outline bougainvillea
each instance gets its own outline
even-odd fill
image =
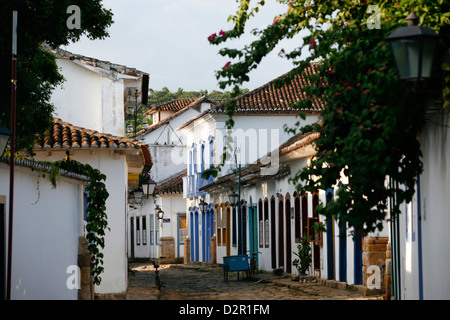
[[[292,182],[296,184],[298,191],[316,191],[340,184],[335,200],[325,206],[319,206],[319,212],[327,217],[339,217],[339,225],[352,227],[359,232],[365,233],[381,229],[386,216],[390,197],[395,197],[392,213],[398,213],[401,202],[411,200],[417,175],[421,173],[422,168],[420,143],[417,139],[425,122],[425,108],[429,94],[424,92],[438,88],[447,106],[450,84],[448,55],[450,32],[450,3],[442,0],[408,0],[386,1],[342,0],[298,0],[294,1],[277,1],[287,6],[287,11],[268,23],[265,29],[251,31],[259,38],[241,49],[222,48],[219,53],[234,60],[216,73],[220,87],[233,86],[233,92],[249,79],[249,72],[258,67],[262,59],[270,53],[281,40],[290,39],[301,32],[308,32],[297,48],[289,52],[283,49],[279,55],[294,62],[291,75],[277,80],[276,85],[281,86],[314,62],[318,72],[308,77],[310,85],[305,88],[306,97],[297,107],[309,107],[316,98],[325,102],[320,124],[297,128],[286,128],[293,132],[317,131],[321,135],[315,142],[317,152],[310,164],[292,177]],[[438,72],[440,76],[435,80],[418,84],[399,82],[386,37],[396,28],[406,25],[405,17],[413,10],[419,17],[419,24],[434,29],[440,36]],[[241,0],[236,14],[229,18],[234,24],[233,29],[225,32],[226,37],[209,37],[210,43],[216,45],[241,36],[244,32],[246,21],[256,14],[265,1],[261,0],[251,9],[249,1]],[[225,110],[230,117],[227,124],[230,129],[233,125],[234,104],[230,102]],[[302,59],[303,49],[308,49],[309,55],[306,59]]]

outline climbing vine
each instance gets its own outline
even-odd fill
[[[106,230],[109,230],[107,221],[106,206],[106,201],[109,195],[105,185],[106,176],[96,169],[87,164],[83,164],[74,160],[62,160],[49,164],[54,167],[76,173],[88,176],[90,180],[86,188],[88,195],[87,199],[86,238],[89,244],[88,249],[92,255],[91,264],[91,272],[94,284],[98,285],[102,282],[100,275],[103,271],[103,259],[104,255],[101,251],[104,247],[105,243],[104,238]],[[54,181],[55,177],[50,179]]]
[[[295,174],[291,180],[296,185],[299,192],[324,190],[341,182],[336,199],[325,206],[320,205],[318,211],[328,219],[337,218],[341,227],[353,227],[357,232],[366,233],[382,229],[391,196],[396,199],[391,209],[394,214],[400,212],[399,207],[402,202],[412,200],[417,175],[422,172],[421,149],[417,139],[424,125],[427,100],[434,88],[438,88],[446,107],[450,93],[449,55],[440,55],[438,67],[441,77],[425,86],[415,86],[399,81],[386,38],[394,29],[405,25],[405,18],[413,9],[419,18],[419,25],[430,27],[440,35],[439,53],[448,53],[450,40],[450,5],[448,1],[438,0],[413,0],[383,1],[359,0],[278,0],[286,6],[286,12],[278,15],[264,29],[251,31],[258,38],[242,49],[223,48],[218,52],[232,60],[216,73],[220,87],[234,86],[233,92],[249,79],[249,73],[284,39],[293,39],[302,32],[303,40],[298,47],[288,52],[281,48],[279,55],[292,61],[294,66],[291,74],[276,81],[275,85],[280,87],[297,74],[302,74],[308,84],[304,89],[306,98],[293,106],[300,109],[310,109],[313,103],[320,101],[325,102],[320,123],[302,127],[286,128],[290,132],[320,132],[320,137],[315,141],[316,153],[309,165]],[[249,0],[241,0],[236,15],[229,17],[235,26],[230,30],[212,34],[208,39],[211,44],[218,45],[241,36],[245,30],[246,22],[259,11],[266,1],[258,1],[252,9]],[[233,126],[234,103],[229,103],[226,109],[229,119],[227,123],[228,129]],[[313,75],[304,74],[303,70],[313,64],[316,71]],[[206,172],[204,176],[218,173]],[[309,56],[304,58],[305,49]]]

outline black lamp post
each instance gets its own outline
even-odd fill
[[[206,212],[208,204],[209,203],[206,203],[202,198],[201,201],[199,203],[199,208],[201,212]]]
[[[155,211],[157,215],[157,218],[160,220],[164,218],[164,211],[159,207],[161,206],[157,205],[155,207]]]
[[[230,195],[229,193],[229,198],[231,206],[234,207],[236,206],[238,202],[239,194],[238,194],[233,191]]]
[[[386,38],[390,41],[391,47],[398,73],[401,80],[415,81],[430,78],[432,75],[432,70],[435,53],[435,49],[438,43],[438,35],[431,28],[418,26],[418,16],[412,11],[406,19],[409,26],[398,28]]]
[[[150,178],[149,180],[142,183],[142,188],[143,192],[147,199],[148,199],[149,195],[153,194],[154,191],[156,186],[156,182]]]
[[[1,119],[0,121],[0,157],[3,156],[3,155],[5,151],[9,140],[11,135],[11,133],[7,128],[1,127],[2,123]]]

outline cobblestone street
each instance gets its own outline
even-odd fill
[[[259,272],[250,280],[244,278],[241,271],[239,280],[237,280],[237,272],[230,272],[228,282],[224,281],[223,273],[221,266],[191,265],[174,264],[170,265],[160,265],[160,276],[163,286],[160,293],[155,286],[155,275],[153,265],[146,263],[130,263],[129,286],[127,294],[127,300],[378,300],[377,296],[364,296],[355,291],[333,288],[316,283],[301,283],[294,281],[287,277],[275,275],[271,272]]]

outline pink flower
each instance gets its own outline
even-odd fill
[[[227,62],[224,67],[224,68],[228,68],[231,64],[231,62]]]
[[[310,44],[312,49],[315,49],[316,47],[316,41],[314,40],[310,40],[309,43]]]
[[[223,37],[227,36],[226,35],[226,33],[222,30],[220,30],[219,35]]]
[[[208,37],[208,40],[209,42],[213,39],[217,37],[217,34],[215,33],[211,35]]]
[[[370,92],[370,90],[368,89],[365,90],[360,93],[362,94],[366,94]]]
[[[279,19],[279,18],[274,18],[273,25],[280,20]]]

